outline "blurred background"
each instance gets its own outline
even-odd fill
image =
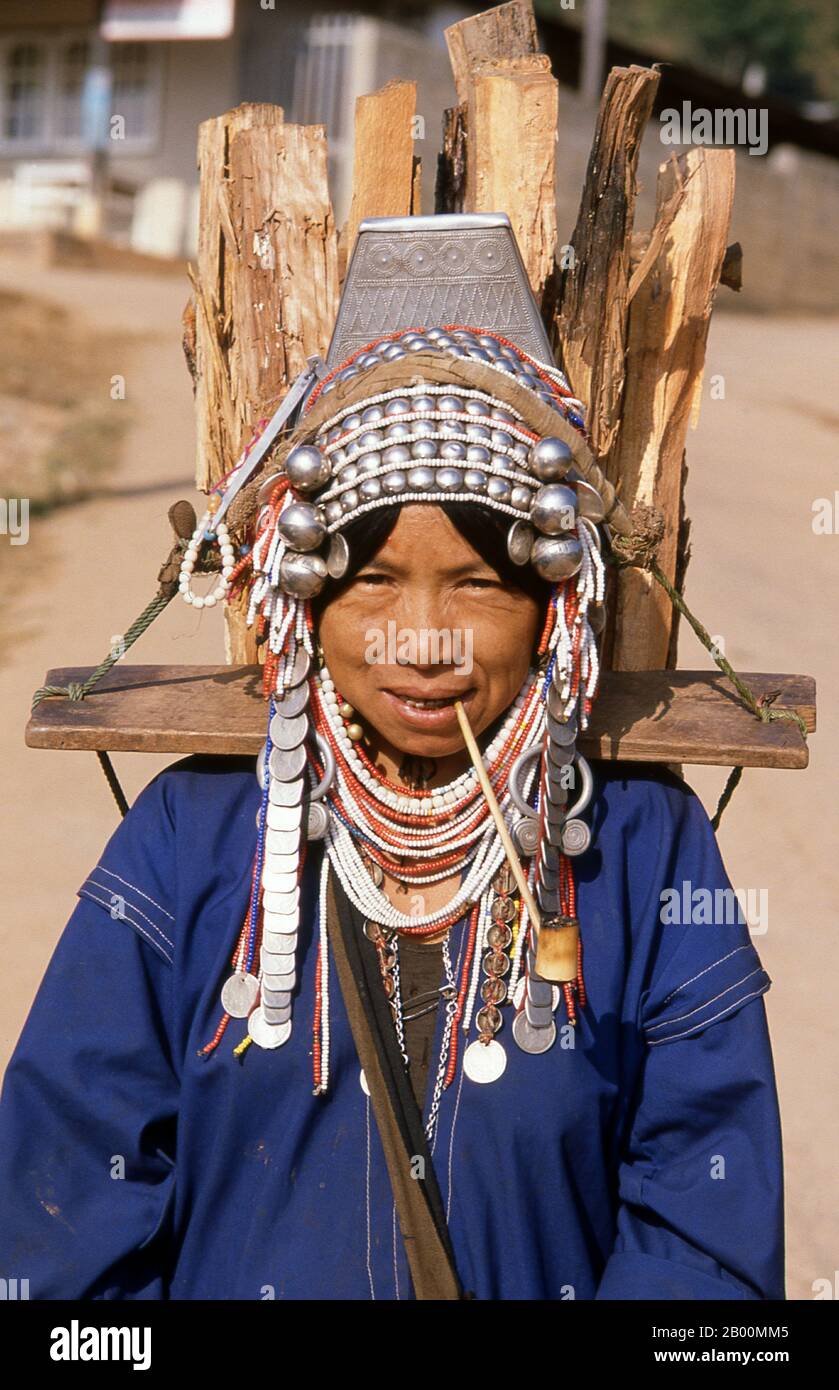
[[[279,103],[290,121],[327,125],[333,207],[340,227],[350,206],[354,99],[396,77],[418,81],[416,154],[423,160],[423,210],[431,212],[443,110],[456,103],[443,30],[486,5],[297,6],[283,0],[5,0],[0,8],[0,581],[0,738],[3,973],[0,979],[0,1069],[6,1064],[76,892],[118,822],[117,811],[93,754],[26,750],[22,738],[32,693],[51,666],[96,665],[155,593],[157,570],[171,544],[166,512],[174,499],[194,496],[195,427],[191,383],[181,350],[181,314],[190,291],[186,267],[197,248],[197,124],[246,100]],[[652,222],[657,167],[674,149],[661,142],[661,110],[755,107],[768,113],[765,153],[738,148],[732,240],[743,244],[743,289],[720,289],[712,321],[700,410],[688,442],[687,510],[694,524],[686,596],[738,670],[808,672],[818,681],[819,727],[805,772],[748,771],[722,821],[718,838],[735,888],[768,895],[767,919],[754,925],[756,945],[774,983],[766,999],[781,1097],[787,1167],[788,1297],[839,1297],[839,1236],[834,1155],[839,1147],[835,986],[839,964],[836,826],[837,557],[839,553],[837,338],[839,291],[839,12],[833,0],[713,0],[686,7],[677,0],[555,0],[536,5],[541,38],[560,83],[558,198],[560,243],[572,233],[604,74],[615,64],[662,64],[662,83],[641,153],[637,229]],[[137,663],[223,662],[222,619],[174,602],[128,656]],[[114,761],[130,800],[172,758],[118,754]],[[712,812],[726,775],[724,769],[685,768],[686,777]],[[710,660],[683,623],[678,665],[705,668]],[[12,500],[29,504],[26,534]]]

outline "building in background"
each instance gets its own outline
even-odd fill
[[[436,155],[443,109],[455,99],[442,28],[468,11],[441,7],[409,24],[349,11],[319,12],[278,0],[49,0],[4,0],[0,10],[0,230],[54,227],[84,232],[95,229],[138,250],[171,257],[194,253],[197,203],[196,141],[199,122],[249,100],[280,104],[291,122],[326,124],[329,140],[331,190],[339,224],[349,207],[354,99],[396,77],[418,80],[418,154]],[[426,202],[433,198],[433,164],[425,189]],[[93,217],[93,198],[102,204],[102,216]]]

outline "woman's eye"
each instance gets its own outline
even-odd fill
[[[356,576],[357,583],[376,584],[386,583],[388,579],[387,575],[376,573],[364,573]]]
[[[461,582],[467,586],[493,587],[498,587],[498,581],[483,577],[470,577]]]

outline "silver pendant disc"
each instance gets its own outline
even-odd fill
[[[506,1068],[507,1060],[506,1053],[503,1047],[497,1040],[493,1040],[486,1045],[475,1039],[464,1052],[463,1065],[464,1071],[469,1079],[480,1084],[490,1083],[500,1078]]]
[[[221,1002],[226,1013],[237,1018],[247,1018],[258,998],[259,988],[258,980],[255,976],[245,972],[236,972],[227,979],[221,991]]]
[[[269,805],[267,816],[267,824],[270,832],[297,832],[302,822],[302,802],[290,806]],[[269,845],[268,852],[274,852],[269,848],[272,837],[269,832],[268,839]]]
[[[527,1019],[526,1011],[522,1011],[517,1015],[512,1028],[514,1040],[523,1051],[533,1055],[541,1054],[549,1049],[553,1044],[556,1038],[556,1026],[553,1020],[548,1028],[534,1029]]]
[[[275,712],[285,718],[292,718],[302,713],[308,702],[310,693],[308,684],[304,683],[294,687],[283,696],[275,700]]]
[[[261,1006],[258,1006],[249,1017],[248,1024],[248,1032],[254,1043],[264,1049],[272,1049],[283,1045],[290,1038],[292,1024],[290,1019],[283,1023],[276,1025],[269,1024],[264,1017]]]
[[[286,749],[273,747],[269,757],[269,766],[271,777],[284,781],[290,781],[298,777],[305,767],[307,759],[306,749],[304,742],[299,742],[296,746]]]
[[[276,715],[270,720],[269,731],[274,749],[289,751],[297,747],[304,739],[308,730],[308,717],[304,712],[292,717],[280,716]]]

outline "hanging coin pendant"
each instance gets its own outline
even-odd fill
[[[362,1068],[359,1074],[359,1081],[362,1089],[367,1096],[370,1096],[370,1091],[365,1072]]]
[[[290,1019],[278,1025],[269,1024],[264,1016],[260,1005],[249,1018],[248,1031],[253,1043],[263,1049],[272,1049],[284,1045],[290,1036],[292,1027]]]
[[[523,1051],[533,1055],[541,1054],[549,1049],[553,1044],[556,1038],[556,1025],[552,1020],[548,1027],[536,1028],[531,1025],[523,1009],[514,1020],[512,1029],[514,1040]]]
[[[237,972],[228,978],[221,991],[221,1002],[225,1012],[235,1018],[247,1018],[257,1000],[259,988],[258,980],[255,976],[245,972]]]
[[[471,1043],[464,1053],[463,1068],[468,1078],[477,1083],[483,1084],[493,1082],[501,1077],[506,1067],[507,1059],[503,1046],[495,1039],[486,1045],[477,1040]]]

